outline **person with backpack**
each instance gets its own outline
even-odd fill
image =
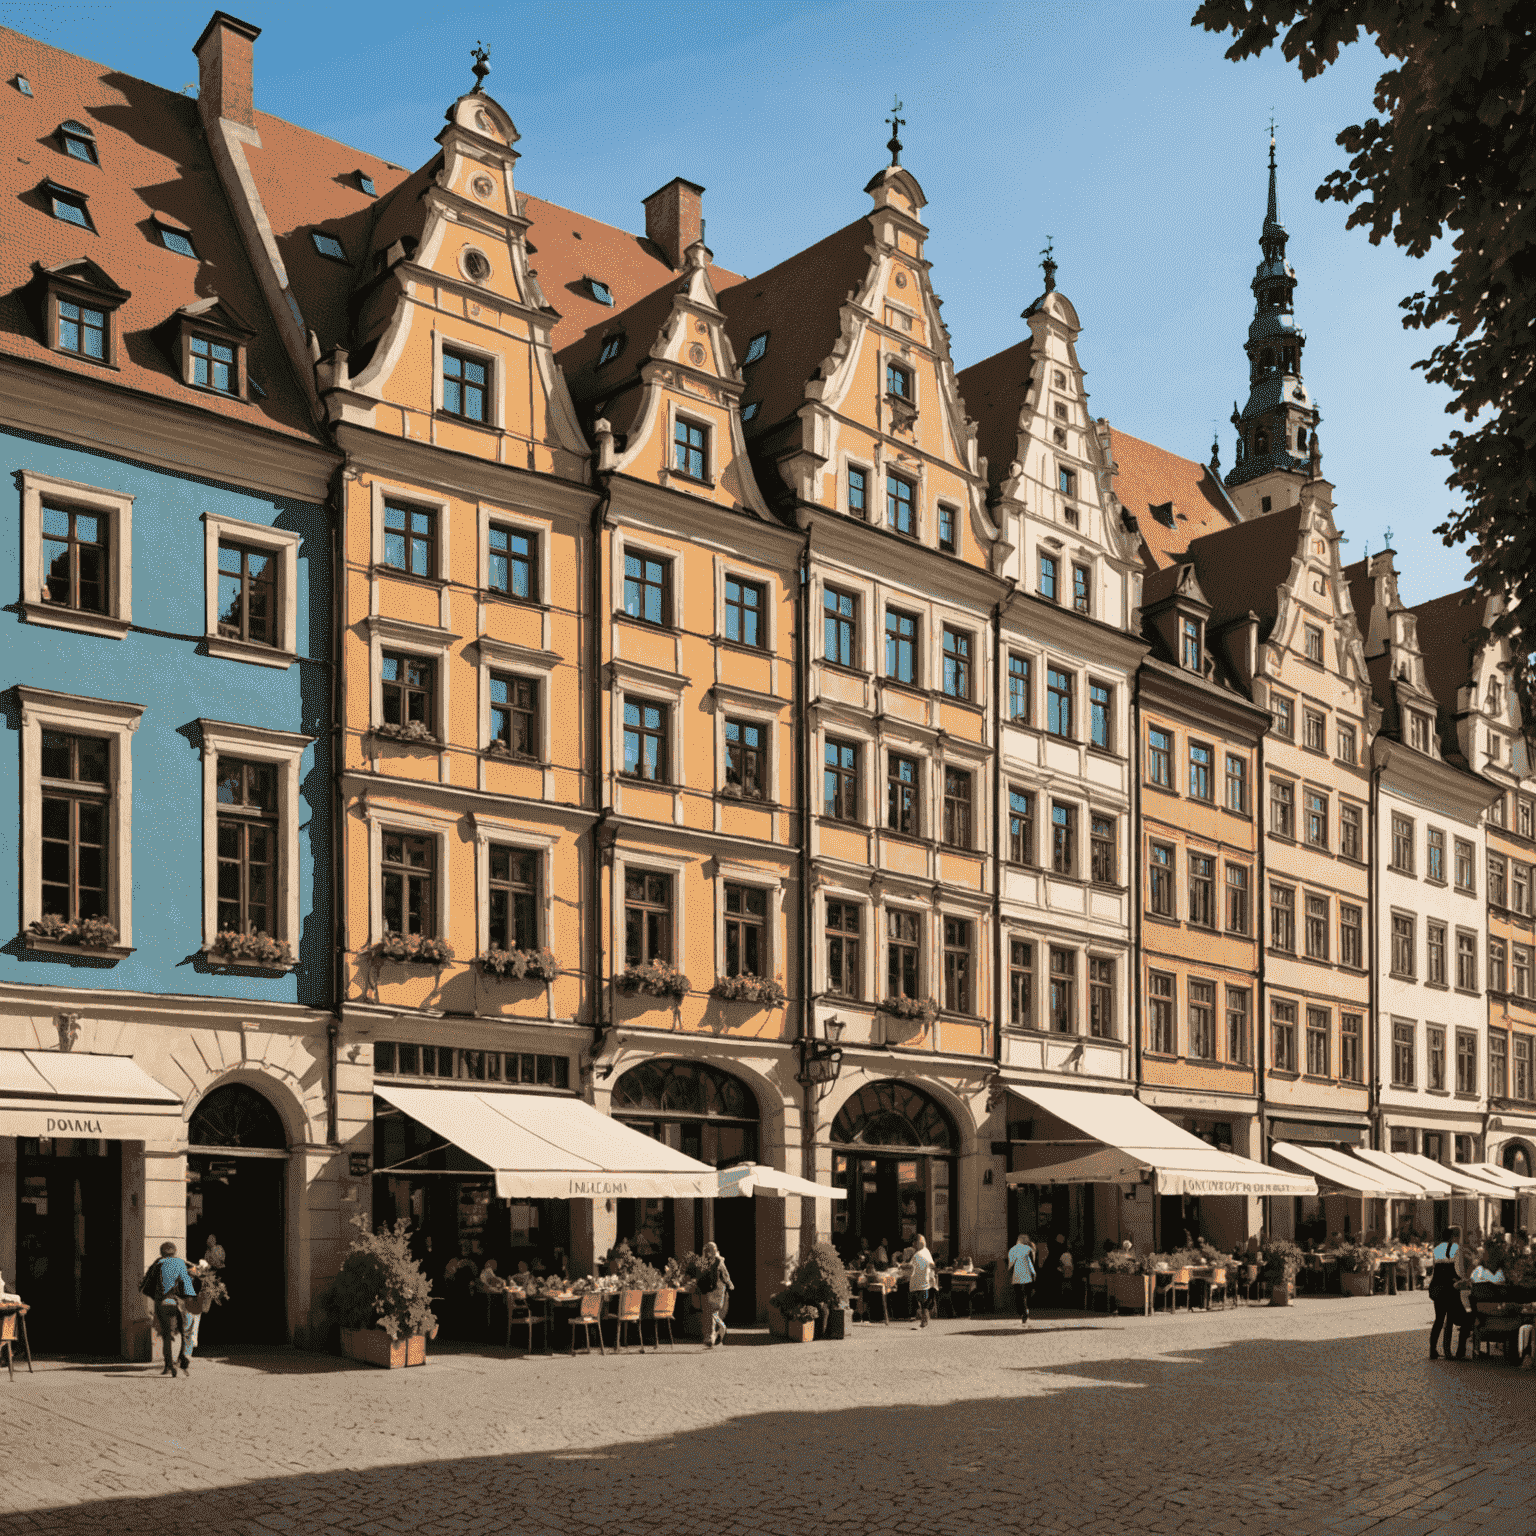
[[[178,1363],[184,1376],[189,1374],[190,1364],[186,1334],[185,1300],[196,1297],[196,1290],[185,1262],[178,1256],[176,1243],[168,1241],[160,1245],[160,1256],[149,1268],[140,1287],[141,1292],[153,1302],[155,1323],[161,1335],[164,1364],[162,1374],[175,1377]],[[180,1339],[179,1360],[173,1360],[173,1337]]]
[[[729,1335],[724,1319],[728,1306],[729,1292],[735,1288],[716,1243],[707,1242],[702,1252],[703,1267],[696,1282],[704,1315],[705,1346],[712,1349],[717,1342],[723,1344]]]

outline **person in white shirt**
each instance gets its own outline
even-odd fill
[[[1036,1276],[1034,1259],[1035,1251],[1030,1234],[1020,1233],[1016,1243],[1008,1252],[1006,1260],[1011,1271],[1013,1292],[1016,1311],[1020,1318],[1022,1326],[1027,1329],[1029,1322],[1029,1303]]]
[[[935,1303],[937,1281],[936,1264],[923,1236],[919,1235],[916,1239],[913,1253],[909,1292],[920,1321],[913,1326],[926,1328],[929,1320],[929,1314]]]

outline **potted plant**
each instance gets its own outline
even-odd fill
[[[1337,1259],[1341,1290],[1344,1295],[1356,1297],[1368,1296],[1372,1294],[1374,1272],[1378,1263],[1378,1256],[1369,1248],[1360,1244],[1345,1244],[1334,1250]]]
[[[430,1283],[408,1247],[409,1223],[403,1219],[370,1232],[367,1221],[360,1213],[351,1218],[357,1233],[347,1251],[340,1271],[324,1295],[326,1309],[339,1325],[343,1352],[352,1359],[389,1368],[425,1364],[425,1340],[436,1335],[437,1321],[430,1304]]]
[[[388,931],[383,938],[372,947],[375,960],[440,967],[454,958],[454,950],[446,941],[423,935],[406,935]]]
[[[937,1019],[939,1011],[936,1003],[930,998],[910,998],[900,994],[887,997],[878,1003],[877,1010],[884,1018],[883,1030],[886,1043],[903,1042],[916,1038]]]
[[[68,945],[85,949],[102,950],[111,949],[118,944],[119,934],[114,924],[104,918],[89,918],[67,921],[59,914],[45,913],[43,917],[28,924],[27,937],[53,944]]]
[[[691,991],[691,983],[688,977],[675,967],[658,960],[653,960],[643,965],[628,967],[615,977],[615,984],[621,992],[630,995],[641,993],[653,996],[680,999]]]
[[[786,989],[776,980],[747,974],[719,977],[711,991],[715,996],[728,1001],[744,1001],[770,1007],[782,1005],[787,999]]]
[[[423,721],[414,720],[405,722],[380,722],[373,727],[372,733],[379,738],[404,742],[436,745],[437,741],[431,728]]]
[[[529,980],[551,982],[560,975],[560,966],[552,950],[548,948],[532,949],[515,948],[504,949],[492,946],[477,957],[476,963],[483,974],[509,980]]]
[[[847,1337],[847,1312],[850,1296],[850,1289],[845,1267],[835,1248],[828,1242],[822,1241],[815,1244],[800,1260],[793,1270],[783,1295],[792,1296],[794,1304],[813,1308],[818,1335],[827,1339],[842,1339]]]
[[[1270,1306],[1288,1305],[1294,1292],[1294,1281],[1302,1262],[1302,1251],[1294,1242],[1281,1238],[1274,1238],[1267,1243],[1263,1252],[1262,1283],[1269,1286],[1271,1291]]]
[[[208,960],[217,964],[275,968],[286,967],[292,964],[291,948],[286,941],[274,939],[264,932],[243,932],[225,929],[218,932],[211,943],[205,946],[204,953]]]
[[[1151,1306],[1151,1281],[1146,1262],[1131,1251],[1122,1248],[1109,1250],[1097,1263],[1100,1270],[1105,1274],[1108,1297],[1114,1303],[1116,1310],[1150,1314]]]

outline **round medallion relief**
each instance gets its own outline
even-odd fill
[[[898,271],[895,276],[895,286],[899,289],[904,289],[908,284],[906,273]]]
[[[494,192],[494,184],[488,176],[478,175],[471,180],[471,189],[474,195],[482,200],[487,200],[491,198]]]
[[[700,335],[706,334],[708,328],[706,323],[702,321],[695,321],[695,327],[696,333]]]
[[[695,365],[702,365],[705,359],[705,349],[698,343],[692,343],[689,348],[689,361]]]
[[[467,276],[472,280],[478,282],[485,282],[491,276],[491,264],[485,254],[475,249],[466,249],[462,256],[462,266]]]

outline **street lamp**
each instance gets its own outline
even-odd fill
[[[801,1068],[796,1079],[803,1084],[829,1084],[835,1081],[839,1074],[843,1054],[841,1046],[826,1040],[805,1038],[800,1041]]]

